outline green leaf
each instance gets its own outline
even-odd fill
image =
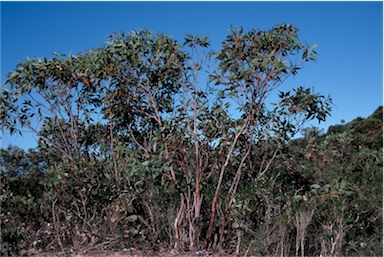
[[[134,210],[134,208],[132,204],[129,204],[126,208],[126,209],[128,213],[132,213]]]
[[[131,215],[127,217],[127,221],[129,222],[133,222],[137,221],[138,218],[137,215]]]
[[[301,195],[297,195],[292,198],[296,201],[298,201],[302,200],[302,196]]]
[[[319,189],[320,187],[321,186],[317,184],[313,184],[309,187],[312,189]]]
[[[235,229],[239,228],[241,226],[239,224],[235,222],[236,223],[232,223],[232,228]]]
[[[317,49],[317,44],[316,43],[314,44],[310,47],[309,52],[312,52],[316,47]]]
[[[346,186],[346,182],[347,181],[343,180],[340,182],[339,189],[344,189]]]

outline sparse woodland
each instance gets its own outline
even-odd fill
[[[316,60],[315,46],[308,45],[299,40],[297,28],[289,24],[282,24],[265,31],[232,28],[219,49],[212,49],[208,37],[187,35],[182,43],[171,37],[143,30],[111,35],[105,46],[75,55],[56,55],[49,59],[29,59],[20,63],[8,76],[1,94],[0,123],[2,129],[12,133],[33,132],[38,139],[38,147],[26,151],[14,146],[0,150],[1,180],[1,256],[8,256],[47,252],[65,253],[84,252],[100,249],[136,249],[156,251],[167,249],[179,252],[190,252],[203,249],[217,253],[231,253],[244,256],[382,256],[382,221],[383,115],[381,106],[369,117],[330,127],[326,133],[305,123],[309,121],[324,121],[331,113],[332,101],[310,88],[298,87],[287,91],[283,86],[287,78],[298,75],[305,64]]]

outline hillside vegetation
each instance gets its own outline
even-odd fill
[[[283,24],[266,31],[252,30],[245,33],[242,28],[233,28],[219,51],[213,52],[206,36],[187,35],[183,44],[165,35],[142,31],[111,35],[108,45],[76,55],[57,55],[51,59],[30,59],[20,63],[8,77],[1,95],[0,121],[3,128],[15,134],[25,129],[34,132],[39,139],[37,148],[26,151],[14,146],[0,150],[1,180],[1,254],[5,256],[37,254],[43,252],[82,253],[94,250],[139,249],[145,252],[172,250],[176,252],[193,252],[204,249],[211,252],[243,255],[294,256],[322,255],[382,256],[382,177],[383,115],[381,106],[368,118],[358,118],[349,123],[330,127],[326,134],[313,127],[305,128],[306,122],[311,120],[324,121],[331,112],[332,100],[302,86],[285,92],[277,90],[289,76],[295,76],[305,63],[316,60],[315,45],[309,46],[299,41],[297,28],[289,24]],[[277,93],[276,103],[269,100],[272,93]],[[207,83],[204,87],[200,77],[207,75]],[[303,138],[292,139],[300,131]]]

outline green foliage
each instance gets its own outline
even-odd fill
[[[294,199],[299,206],[313,204],[318,212],[313,215],[314,222],[308,232],[315,234],[307,236],[313,240],[319,237],[316,233],[322,229],[325,230],[324,239],[318,239],[329,248],[328,254],[350,255],[357,253],[361,255],[381,255],[381,233],[377,228],[382,227],[382,216],[381,212],[382,200],[381,196],[382,190],[382,137],[373,137],[369,135],[382,134],[382,116],[376,113],[383,109],[379,107],[375,113],[366,119],[360,118],[342,126],[338,133],[335,129],[328,130],[327,134],[292,141],[288,153],[288,157],[285,164],[289,172],[286,176],[293,176],[288,174],[293,172],[307,181],[307,185],[300,188],[296,186],[292,187],[300,190],[295,193]],[[313,247],[313,251],[321,251]]]
[[[303,138],[292,140],[308,120],[324,121],[331,111],[332,100],[307,88],[299,87],[286,92],[279,91],[277,102],[271,103],[269,97],[288,77],[297,75],[304,63],[316,60],[315,45],[308,46],[299,40],[297,28],[289,24],[283,24],[266,31],[253,30],[246,33],[242,28],[233,28],[217,53],[211,52],[209,39],[203,35],[186,35],[183,44],[168,36],[144,30],[111,35],[105,46],[75,55],[56,55],[50,59],[29,59],[19,64],[8,76],[0,100],[0,120],[3,130],[8,129],[12,134],[25,129],[32,131],[39,138],[38,147],[27,152],[15,147],[0,150],[1,178],[1,255],[36,253],[40,251],[85,252],[95,249],[149,249],[174,248],[178,250],[194,250],[204,247],[213,251],[242,252],[265,255],[326,255],[379,254],[381,217],[382,165],[382,107],[367,119],[356,119],[350,123],[331,128],[325,135],[314,127],[305,129]],[[209,84],[203,87],[200,79],[204,74]],[[233,109],[238,109],[239,116],[233,115]]]
[[[0,213],[1,223],[1,255],[7,255],[20,249],[25,249],[32,246],[34,237],[41,224],[40,207],[43,201],[43,195],[45,191],[44,183],[48,177],[44,173],[47,167],[45,159],[40,153],[33,150],[25,151],[14,146],[10,146],[6,149],[0,149],[1,187],[1,209]]]

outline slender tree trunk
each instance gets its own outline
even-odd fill
[[[213,230],[213,226],[216,212],[218,198],[225,171],[230,159],[238,140],[238,139],[248,124],[249,119],[250,117],[248,116],[245,121],[243,125],[235,136],[235,137],[229,150],[227,154],[226,159],[224,164],[221,168],[218,182],[216,188],[213,200],[211,206],[211,213],[209,225],[207,233],[206,244],[205,248],[208,248],[209,242],[210,242]]]

